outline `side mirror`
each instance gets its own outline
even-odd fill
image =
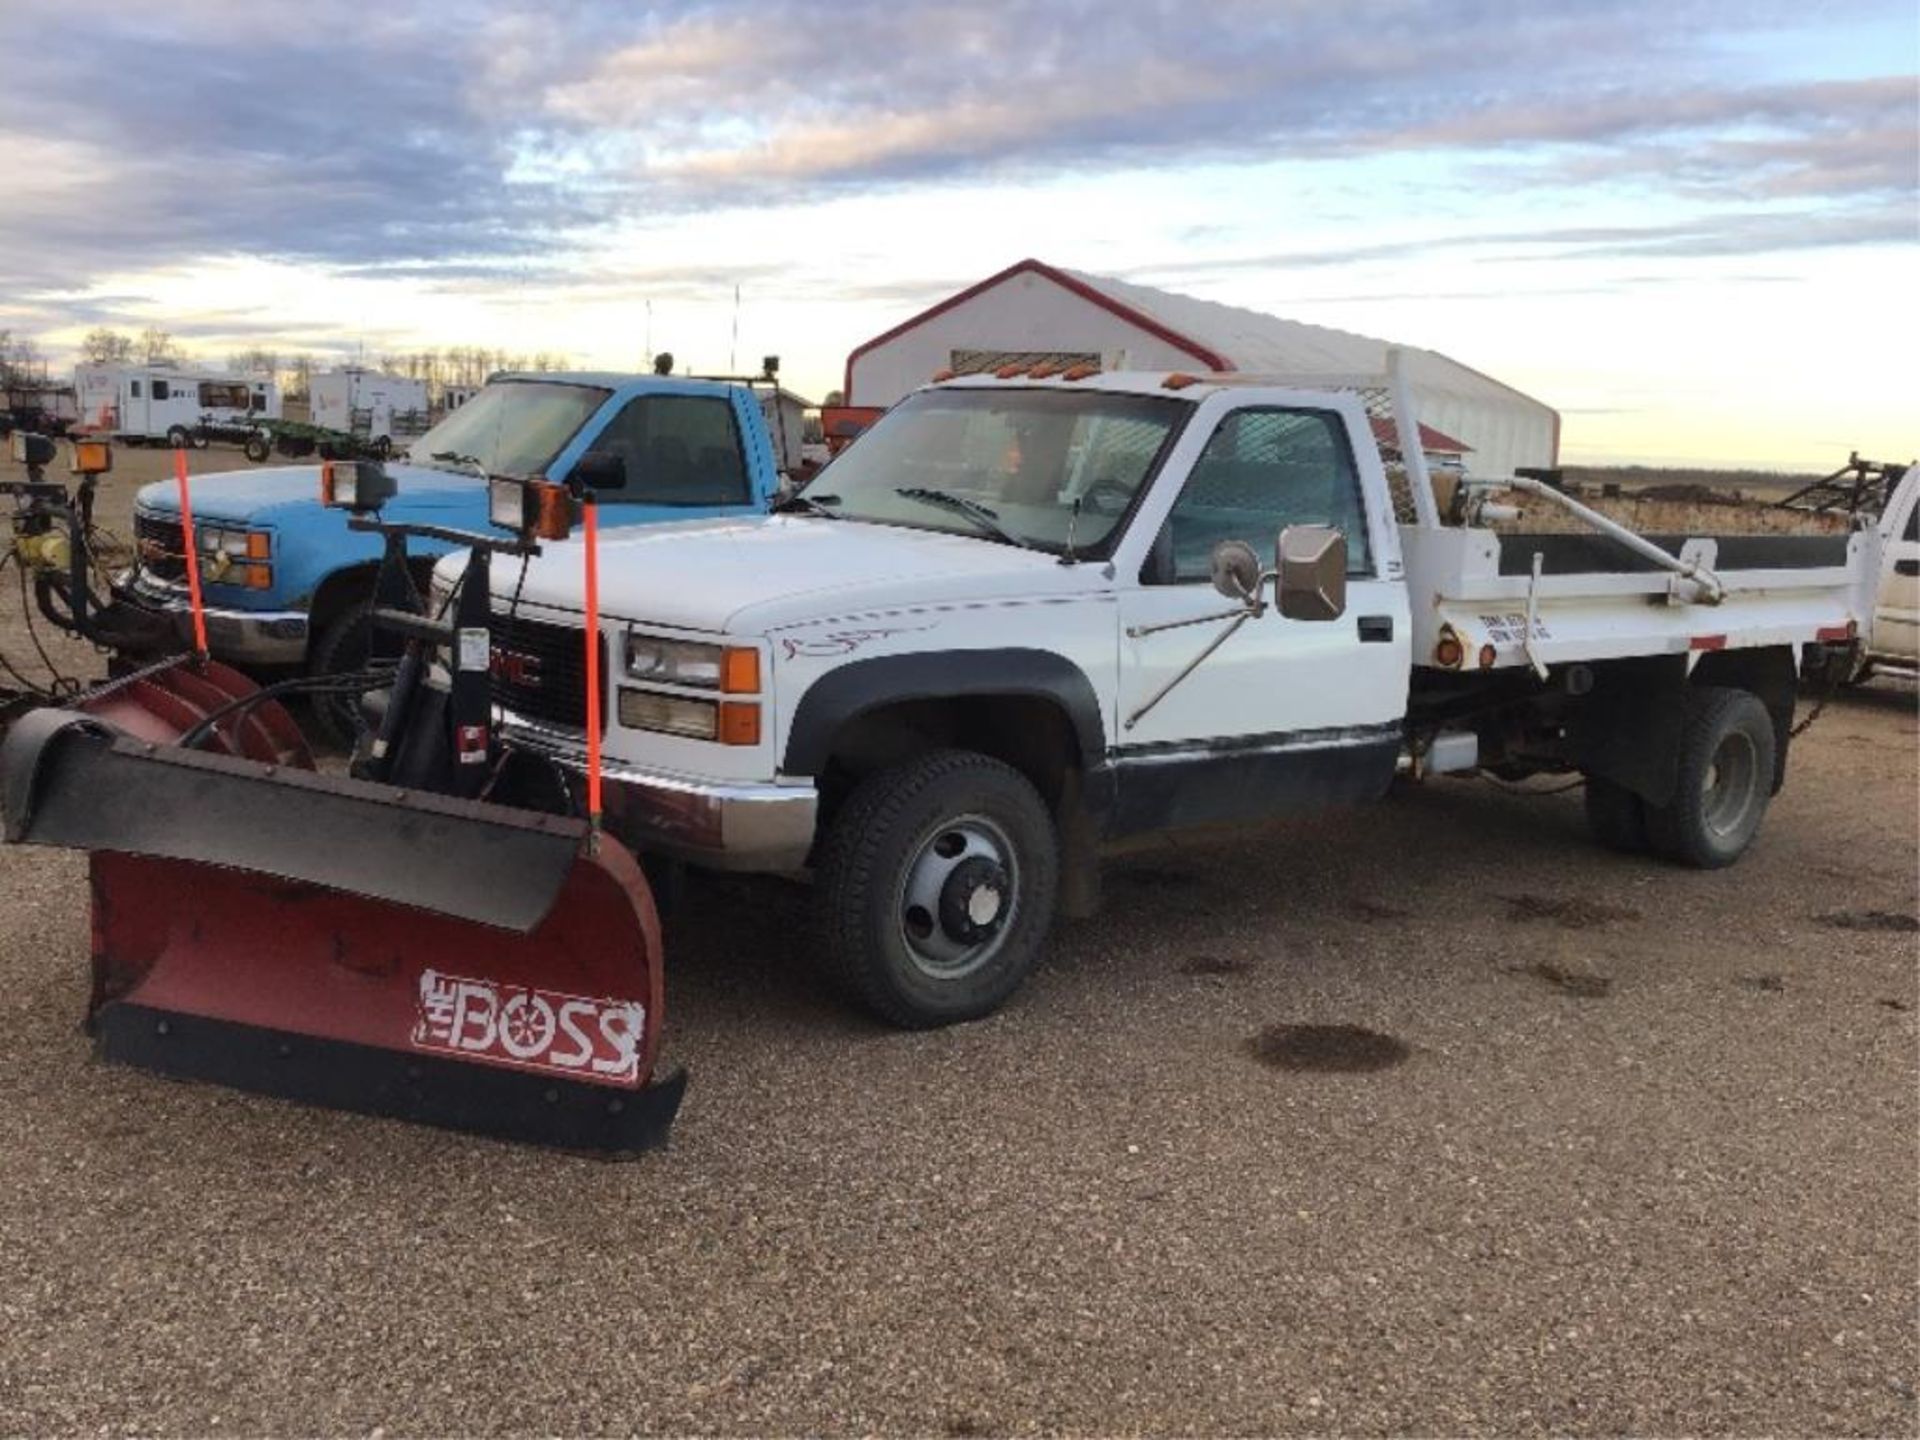
[[[623,489],[627,482],[627,467],[625,457],[616,452],[607,450],[588,450],[575,463],[567,477],[568,485],[578,491],[613,491]]]
[[[1227,599],[1243,602],[1256,602],[1261,590],[1262,570],[1257,552],[1244,540],[1228,539],[1217,542],[1210,553],[1210,579],[1215,590]]]
[[[1284,618],[1306,621],[1325,621],[1339,618],[1346,608],[1347,548],[1343,534],[1334,528],[1317,525],[1290,526],[1280,532],[1276,549],[1276,606]]]

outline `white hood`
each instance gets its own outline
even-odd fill
[[[600,543],[600,609],[607,618],[707,633],[762,634],[789,625],[882,607],[1047,595],[1088,595],[1109,588],[1103,564],[1062,566],[1056,556],[987,539],[848,520],[782,515],[603,531]],[[549,545],[528,565],[522,603],[579,613],[583,604],[583,550],[578,540]],[[521,562],[496,556],[492,584],[496,603],[513,594]]]

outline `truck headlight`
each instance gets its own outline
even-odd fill
[[[213,525],[196,526],[196,543],[202,555],[202,573],[209,583],[257,589],[270,589],[272,585],[272,566],[266,563],[271,551],[271,537],[267,532],[243,530]]]
[[[759,650],[750,646],[726,646],[643,635],[630,630],[626,635],[625,660],[627,674],[633,679],[717,690],[732,694],[750,694],[759,692]]]
[[[691,699],[622,687],[619,692],[618,711],[621,724],[626,727],[705,740],[716,739],[719,727],[718,705],[712,701]]]
[[[761,741],[761,707],[757,702],[717,701],[689,698],[623,687],[618,692],[619,723],[628,728],[667,734],[737,746],[755,746]]]
[[[626,642],[626,668],[628,675],[635,679],[705,688],[717,689],[720,683],[723,654],[722,646],[639,635],[629,631]]]
[[[223,554],[234,560],[263,560],[269,558],[271,550],[271,536],[266,532],[227,528],[213,525],[201,525],[196,527],[197,542],[202,552],[209,555]]]

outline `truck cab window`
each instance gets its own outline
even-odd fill
[[[1156,543],[1144,577],[1149,583],[1180,583],[1207,580],[1212,549],[1221,539],[1244,539],[1262,556],[1271,556],[1278,532],[1289,525],[1318,524],[1338,528],[1347,539],[1349,574],[1372,574],[1367,522],[1356,470],[1338,415],[1322,411],[1243,408],[1222,419],[1195,466]]]
[[[627,482],[619,497],[625,502],[696,506],[746,504],[751,494],[731,403],[718,397],[649,395],[631,400],[588,447],[621,455],[626,462]]]
[[[1909,506],[1903,537],[1907,541],[1920,541],[1920,496],[1917,496]]]

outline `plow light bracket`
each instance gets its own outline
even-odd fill
[[[379,510],[397,494],[397,485],[378,460],[327,460],[321,466],[320,500],[324,507],[344,509],[357,514],[371,513]]]
[[[571,534],[578,507],[577,498],[566,485],[537,478],[524,480],[508,477],[495,477],[489,481],[489,520],[494,526],[514,532],[522,541],[566,539]]]
[[[72,441],[69,468],[69,473],[86,476],[95,476],[111,472],[112,467],[112,448],[109,441],[102,439],[77,439]]]

